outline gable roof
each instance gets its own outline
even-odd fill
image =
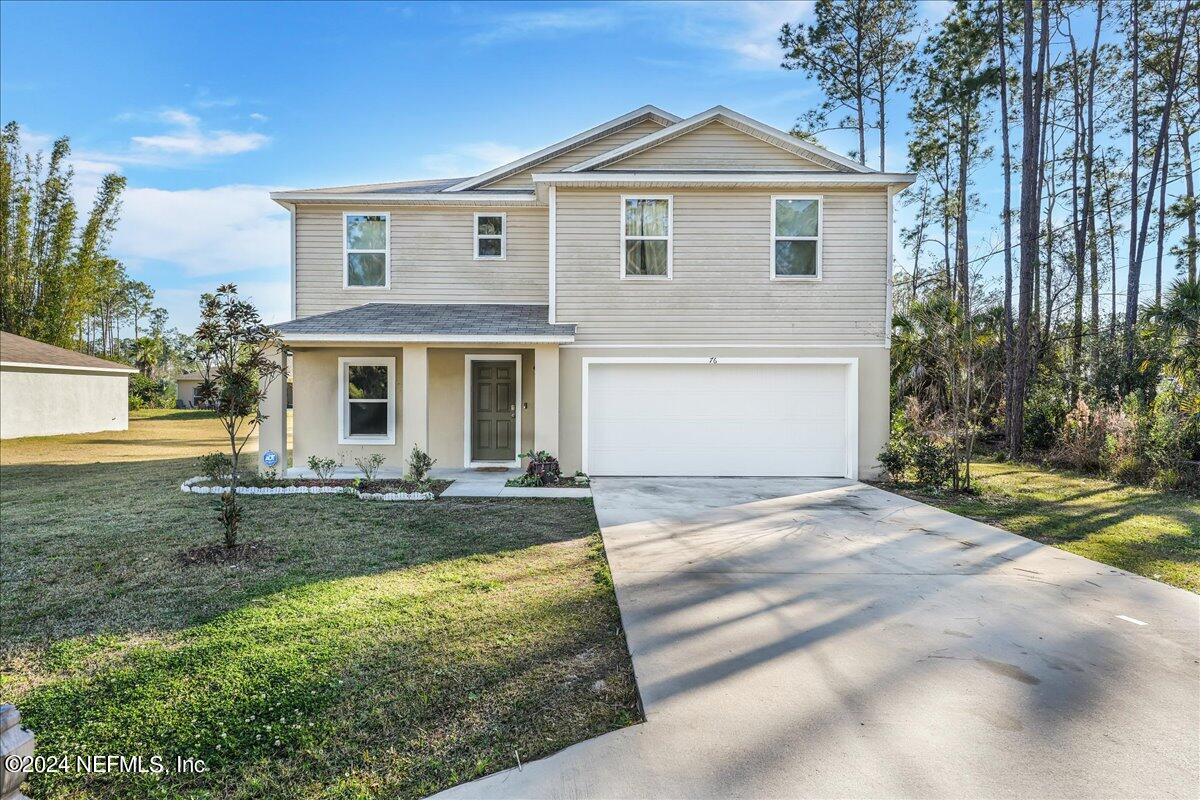
[[[136,370],[123,364],[117,363],[30,339],[6,332],[0,332],[0,365],[46,369],[63,368],[96,372],[136,373]]]
[[[581,172],[599,169],[683,135],[715,121],[723,124],[787,151],[839,172],[871,173],[875,170],[817,145],[804,141],[785,132],[745,116],[723,106],[716,106],[708,110],[666,127],[661,130],[569,167],[562,172]]]
[[[516,160],[479,175],[449,186],[445,191],[454,192],[477,188],[531,168],[549,159],[611,134],[649,119],[667,127],[677,124],[681,118],[652,105],[646,105]]]
[[[474,177],[430,179],[272,192],[269,197],[288,208],[291,203],[377,205],[400,204],[409,205],[515,206],[536,205],[545,200],[545,185],[552,183],[563,185],[621,185],[648,180],[649,170],[620,170],[619,166],[601,178],[603,168],[716,122],[826,168],[806,175],[803,171],[683,169],[662,174],[660,183],[669,176],[690,184],[708,179],[712,186],[735,185],[781,185],[789,183],[818,184],[824,174],[827,183],[886,184],[908,185],[913,177],[902,173],[883,173],[719,105],[684,120],[653,105],[646,105],[531,154]],[[665,127],[557,171],[537,173],[536,166],[649,120]],[[486,187],[522,172],[532,172],[534,187]]]

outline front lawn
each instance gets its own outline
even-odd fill
[[[981,494],[977,496],[917,496],[924,501],[1085,557],[1196,592],[1200,592],[1200,498],[1114,483],[1104,479],[1058,471],[1031,464],[978,462],[971,466]]]
[[[0,697],[16,704],[37,737],[38,755],[80,754],[203,758],[210,771],[197,775],[65,774],[35,778],[27,793],[40,798],[126,797],[307,798],[418,797],[635,722],[640,718],[630,664],[591,500],[495,499],[372,504],[337,495],[243,498],[243,539],[261,542],[256,560],[220,564],[183,562],[184,550],[219,540],[216,496],[180,494],[179,482],[196,473],[194,456],[219,447],[219,429],[210,414],[188,411],[135,413],[128,432],[9,441],[0,446],[0,523],[2,527]]]

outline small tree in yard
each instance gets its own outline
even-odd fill
[[[280,334],[263,323],[259,313],[252,303],[239,299],[235,284],[224,284],[214,293],[204,294],[201,299],[201,320],[195,332],[196,353],[203,378],[196,391],[197,400],[215,411],[228,437],[231,464],[229,489],[222,496],[221,521],[227,548],[236,546],[240,513],[236,499],[240,453],[264,418],[260,411],[260,402],[265,398],[267,386],[285,370],[271,354],[281,346]]]

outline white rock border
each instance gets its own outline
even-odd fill
[[[237,486],[236,493],[240,495],[265,496],[308,494],[346,494],[353,495],[362,500],[387,501],[423,501],[436,499],[433,492],[407,492],[367,493],[361,492],[352,485],[345,486],[293,486],[271,487]],[[199,483],[209,480],[208,476],[195,476],[184,481],[180,486],[180,491],[184,493],[203,494],[223,494],[228,487],[216,486],[200,486]]]

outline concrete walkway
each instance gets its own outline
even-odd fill
[[[575,745],[550,757],[445,791],[444,798],[1142,797],[1196,798],[1200,791],[1200,597],[855,482],[806,480],[596,479],[595,501],[648,722]]]

